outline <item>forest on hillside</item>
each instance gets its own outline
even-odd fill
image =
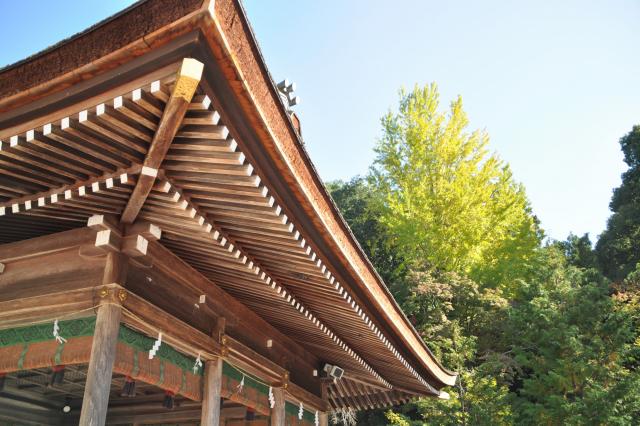
[[[445,390],[452,396],[449,400],[426,398],[393,409],[359,413],[358,425],[640,425],[640,179],[640,126],[635,126],[619,140],[628,170],[623,174],[621,187],[614,189],[607,228],[595,243],[587,236],[569,235],[565,241],[549,240],[533,213],[524,188],[513,175],[508,165],[488,149],[488,133],[469,129],[461,98],[455,99],[447,109],[441,107],[437,87],[433,84],[400,93],[399,107],[382,118],[382,132],[376,148],[376,158],[367,176],[327,184],[328,188],[354,234],[399,303],[432,352],[448,368],[459,373],[457,386]]]

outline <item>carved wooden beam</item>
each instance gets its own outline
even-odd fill
[[[185,58],[179,70],[173,91],[166,105],[161,119],[144,162],[139,179],[126,207],[121,216],[121,223],[130,224],[134,222],[152,188],[158,173],[159,168],[180,126],[202,76],[203,63],[191,58]]]

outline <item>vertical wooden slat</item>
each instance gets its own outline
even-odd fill
[[[105,425],[114,362],[116,353],[116,347],[121,314],[121,307],[114,304],[105,304],[98,307],[95,329],[84,394],[79,424],[85,426],[101,426]]]
[[[219,358],[212,361],[207,361],[205,364],[204,389],[203,393],[201,426],[219,426],[220,422],[221,402],[221,391],[223,364],[223,360]]]

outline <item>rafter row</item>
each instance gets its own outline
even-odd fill
[[[253,257],[236,244],[230,236],[207,218],[205,213],[201,213],[195,205],[183,195],[181,190],[173,185],[169,180],[165,179],[159,185],[162,192],[172,194],[172,200],[183,210],[188,212],[188,216],[200,227],[201,232],[209,234],[211,239],[216,242],[249,270],[274,292],[286,301],[353,358],[388,389],[393,386],[379,374],[359,355],[323,323],[288,290],[282,284],[277,282]]]

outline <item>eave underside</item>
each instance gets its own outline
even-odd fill
[[[275,191],[247,142],[237,111],[225,110],[230,101],[215,91],[216,82],[205,60],[205,76],[187,110],[135,218],[158,225],[164,232],[161,244],[281,331],[325,361],[345,367],[348,377],[343,386],[329,386],[329,396],[334,407],[370,408],[404,401],[412,395],[438,394],[442,381],[418,372],[402,347],[342,279],[295,218],[286,214],[292,207],[280,204],[284,194]],[[29,114],[27,105],[20,108],[29,125],[20,125],[20,115],[9,113],[10,129],[0,130],[0,244],[85,226],[87,218],[94,214],[122,216],[141,178],[147,179],[142,171],[175,85],[176,64],[139,76],[132,82],[101,91],[93,86],[91,99],[83,98],[81,91],[74,95],[78,101],[39,115]],[[38,100],[38,111],[48,111],[46,102]]]
[[[296,228],[294,221],[286,216],[231,134],[205,91],[201,88],[191,102],[136,219],[159,225],[163,232],[162,244],[217,285],[324,361],[341,366],[358,382],[373,385],[374,393],[387,392],[397,387],[419,393],[423,387],[368,325],[344,291]],[[0,150],[0,243],[8,243],[85,226],[89,217],[96,214],[120,216],[128,204],[141,176],[142,168],[175,84],[174,73],[155,80],[49,123],[44,116],[41,125],[3,139]],[[336,408],[358,396],[346,393],[348,388],[330,388]],[[377,405],[358,403],[358,409]],[[352,392],[362,393],[366,386]]]

